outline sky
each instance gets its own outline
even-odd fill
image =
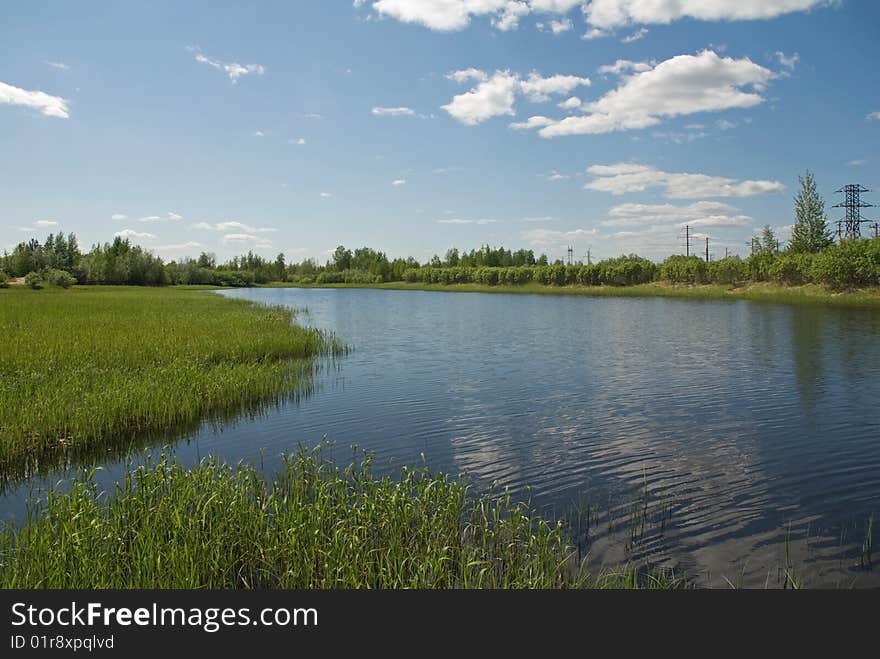
[[[169,260],[213,251],[221,260],[252,249],[266,257],[326,261],[336,245],[375,247],[392,257],[412,255],[422,262],[455,246],[465,250],[487,244],[530,249],[563,259],[570,244],[577,260],[637,253],[655,260],[684,251],[685,224],[702,254],[708,237],[712,258],[748,253],[747,241],[767,223],[785,240],[794,221],[793,200],[805,169],[814,173],[831,221],[843,215],[836,190],[849,182],[880,190],[880,91],[875,63],[880,62],[880,4],[870,0],[311,0],[291,2],[149,1],[71,3],[36,1],[2,4],[0,40],[0,250],[55,231],[75,232],[83,246],[124,236]],[[880,204],[880,191],[865,199]]]

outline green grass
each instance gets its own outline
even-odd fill
[[[533,588],[630,587],[671,588],[686,585],[672,575],[647,575],[631,566],[590,576],[577,560],[561,523],[549,523],[508,495],[472,497],[464,483],[420,469],[404,469],[394,478],[373,476],[368,456],[343,469],[322,458],[321,448],[287,457],[280,473],[269,482],[250,466],[231,467],[209,458],[190,470],[164,458],[129,473],[110,496],[100,492],[89,474],[76,480],[67,493],[51,492],[42,504],[33,504],[25,526],[0,529],[0,588]]]
[[[76,454],[100,454],[122,446],[134,436],[194,425],[210,414],[232,414],[307,388],[312,366],[305,358],[340,348],[331,337],[292,324],[293,312],[288,309],[260,306],[199,291],[174,289],[94,287],[90,288],[31,290],[16,287],[0,291],[0,473],[7,478],[32,473]]]
[[[792,304],[816,304],[851,307],[880,307],[880,288],[875,288],[843,292],[836,292],[819,285],[789,286],[766,283],[756,283],[738,287],[714,284],[698,285],[677,285],[660,282],[630,286],[555,286],[532,283],[520,285],[453,284],[449,285],[399,282],[390,282],[379,284],[337,284],[301,285],[274,283],[270,287],[337,288],[370,288],[375,289],[514,294],[571,295],[594,297],[661,297],[703,299],[746,300]]]

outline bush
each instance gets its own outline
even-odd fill
[[[8,288],[9,285],[8,280],[9,282],[9,278],[8,276],[4,271],[0,270],[0,288]]]
[[[746,268],[744,263],[740,257],[736,256],[732,256],[717,261],[713,261],[707,264],[708,268],[707,270],[709,279],[712,283],[734,285],[739,283],[746,279]]]
[[[44,282],[42,277],[39,273],[35,272],[29,272],[25,277],[25,284],[31,288],[37,290],[42,289]]]
[[[674,283],[699,284],[707,283],[709,280],[709,268],[707,263],[702,259],[696,256],[692,256],[675,255],[666,259],[660,267],[660,279]]]
[[[778,255],[769,268],[769,277],[776,282],[791,285],[800,285],[808,283],[812,280],[813,253],[785,253]]]
[[[767,281],[771,278],[770,271],[775,261],[776,257],[774,254],[766,252],[756,252],[748,257],[745,261],[746,273],[749,279],[753,281]]]
[[[76,278],[66,271],[55,269],[49,269],[43,272],[43,278],[47,283],[66,289],[77,283]]]
[[[858,240],[848,239],[831,246],[813,257],[812,276],[815,281],[836,289],[841,289],[876,285],[880,284],[880,238],[866,240]]]

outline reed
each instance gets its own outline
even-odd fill
[[[345,469],[324,458],[321,447],[287,456],[279,473],[270,481],[249,465],[230,466],[209,457],[190,471],[165,456],[129,472],[112,493],[99,491],[90,473],[83,473],[66,492],[54,491],[39,503],[32,503],[25,525],[0,530],[0,588],[506,588],[679,587],[684,583],[672,575],[649,575],[631,566],[591,576],[576,558],[561,523],[546,522],[525,504],[514,502],[508,494],[473,496],[464,482],[420,469],[402,469],[394,478],[373,476],[370,456],[358,456]]]

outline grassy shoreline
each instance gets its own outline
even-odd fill
[[[503,294],[517,294],[600,297],[659,297],[722,300],[741,300],[793,304],[818,304],[834,306],[880,308],[880,288],[874,288],[843,292],[835,292],[819,285],[789,286],[761,283],[737,287],[725,285],[679,285],[664,283],[654,283],[621,287],[603,286],[554,286],[531,283],[521,285],[445,284],[431,284],[400,282],[392,282],[373,284],[299,284],[275,282],[261,286],[269,288],[343,288]]]
[[[211,415],[231,414],[299,392],[311,381],[310,357],[341,349],[331,336],[293,324],[294,312],[285,308],[264,306],[191,290],[131,287],[76,287],[69,290],[47,289],[39,291],[17,288],[0,291],[0,453],[0,473],[5,478],[33,473],[75,455],[104,454],[129,442],[134,436],[195,425]]]
[[[344,468],[322,458],[320,448],[288,456],[281,471],[270,481],[248,465],[231,466],[210,458],[190,470],[164,458],[128,474],[110,498],[98,490],[88,474],[75,481],[68,493],[50,493],[46,501],[34,505],[26,526],[0,528],[0,588],[246,588],[322,589],[340,588],[678,588],[686,584],[668,573],[647,574],[631,566],[590,574],[578,557],[562,522],[549,522],[506,494],[473,496],[464,481],[418,469],[403,468],[395,478],[373,476],[368,455]]]

